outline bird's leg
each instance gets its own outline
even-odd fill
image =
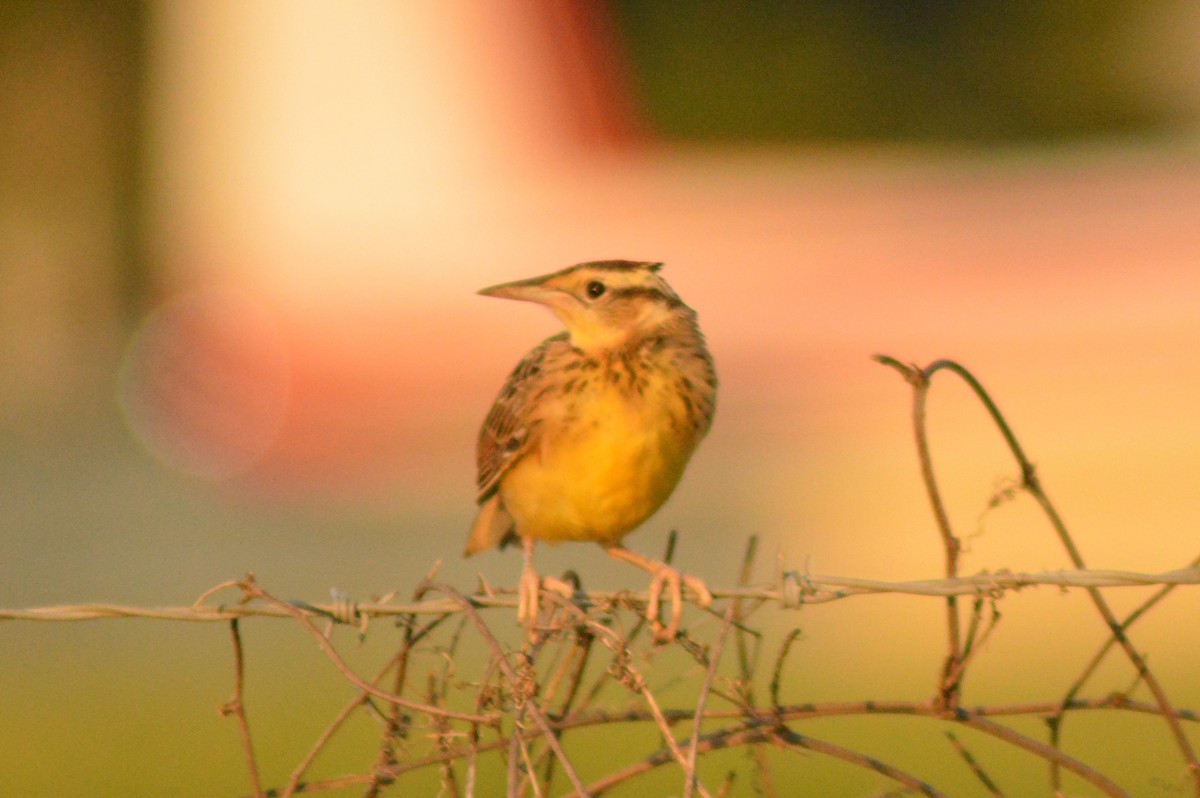
[[[686,586],[696,593],[697,604],[701,607],[708,607],[712,601],[712,595],[703,581],[696,577],[684,574],[670,565],[641,555],[617,544],[605,548],[609,556],[643,569],[652,575],[647,604],[647,617],[651,623],[656,639],[666,641],[674,639],[677,634],[682,615],[682,586]],[[664,589],[669,589],[672,606],[669,623],[664,627],[659,618],[659,604]]]
[[[522,573],[518,585],[518,601],[517,620],[519,624],[527,623],[531,625],[538,615],[540,582],[539,578],[533,567],[532,560],[534,542],[532,538],[523,538],[524,562]]]
[[[539,578],[533,566],[532,558],[535,542],[533,538],[523,538],[524,562],[522,573],[518,585],[518,607],[517,622],[526,624],[532,629],[539,614],[540,592],[542,587],[552,590],[565,598],[570,599],[574,597],[574,588],[561,580],[551,577]]]

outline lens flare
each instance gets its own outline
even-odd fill
[[[162,462],[205,479],[225,479],[245,473],[271,448],[283,425],[289,403],[291,374],[289,353],[278,316],[256,298],[236,290],[213,288],[179,294],[151,313],[127,344],[119,379],[119,400],[126,423],[139,441]]]

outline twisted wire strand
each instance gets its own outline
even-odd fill
[[[1141,587],[1200,584],[1200,568],[1183,568],[1155,574],[1113,570],[1061,570],[1031,573],[1000,571],[953,578],[893,582],[849,577],[804,575],[794,571],[784,572],[780,584],[711,590],[714,598],[761,600],[792,608],[866,595],[892,594],[939,597],[970,595],[998,598],[1006,593],[1034,587],[1083,588]],[[253,603],[198,603],[188,606],[142,607],[100,603],[73,604],[17,609],[0,609],[0,620],[62,622],[123,618],[134,618],[194,622],[219,622],[248,617],[290,617],[282,608]],[[404,603],[354,601],[337,592],[334,601],[325,605],[293,600],[292,605],[313,616],[364,628],[368,619],[406,615],[442,615],[462,612],[461,604],[443,597]],[[574,599],[580,604],[599,605],[620,601],[646,601],[646,593],[630,591],[580,591]],[[467,597],[475,608],[516,607],[515,591],[494,591]]]

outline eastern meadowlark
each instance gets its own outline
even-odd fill
[[[692,453],[710,427],[715,407],[717,377],[695,314],[658,274],[662,264],[614,260],[582,263],[551,274],[482,289],[480,295],[543,303],[567,328],[530,351],[513,370],[484,421],[477,444],[479,511],[465,548],[465,556],[520,540],[524,548],[524,566],[519,586],[518,620],[532,622],[537,616],[539,580],[531,562],[534,542],[595,541],[614,557],[652,573],[647,614],[659,638],[674,638],[682,612],[682,583],[691,588],[702,607],[713,598],[702,581],[623,547],[620,541],[660,507],[674,490]],[[658,607],[663,591],[668,590],[673,604],[668,625],[660,624]],[[547,579],[547,585],[567,593],[565,585]]]

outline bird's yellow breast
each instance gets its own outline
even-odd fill
[[[683,403],[667,384],[650,379],[637,395],[605,381],[561,403],[553,423],[548,423],[540,446],[515,463],[500,485],[501,497],[521,536],[550,541],[583,540],[614,544],[658,509],[674,490],[697,443],[698,434],[688,424]]]

